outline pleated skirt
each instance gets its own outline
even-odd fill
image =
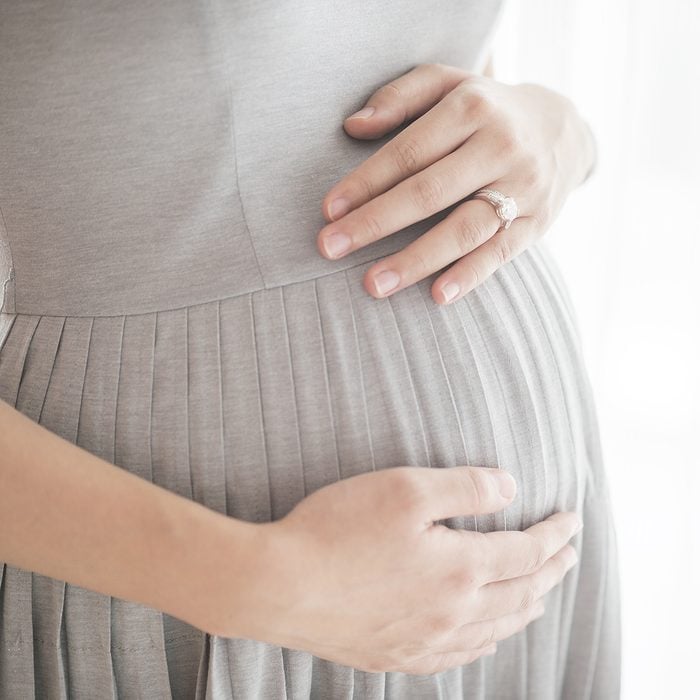
[[[523,529],[559,510],[577,509],[584,517],[584,529],[573,541],[581,559],[562,584],[547,595],[545,615],[500,645],[497,655],[437,674],[369,673],[324,660],[307,653],[252,640],[212,636],[160,611],[0,563],[0,698],[11,700],[29,698],[337,699],[486,698],[615,698],[619,696],[619,603],[615,540],[593,398],[582,357],[575,315],[559,273],[546,250],[538,243],[456,303],[440,307],[430,297],[431,276],[389,298],[375,300],[364,291],[361,278],[372,261],[317,278],[181,308],[128,316],[68,317],[19,314],[4,319],[6,332],[0,338],[0,398],[48,429],[135,474],[232,517],[254,522],[277,520],[316,488],[364,472],[403,465],[437,468],[468,464],[509,469],[518,483],[518,496],[504,512],[476,517],[452,518],[447,525],[483,531]]]

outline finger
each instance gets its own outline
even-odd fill
[[[535,216],[523,216],[515,219],[508,229],[500,228],[496,233],[474,250],[458,260],[432,284],[431,293],[434,299],[442,304],[455,302],[483,282],[497,270],[521,253],[535,241],[540,233]]]
[[[489,647],[494,643],[509,638],[523,629],[533,621],[544,614],[545,607],[543,600],[536,600],[534,604],[525,609],[510,613],[497,618],[468,623],[457,629],[451,637],[445,644],[445,651],[458,651],[466,649],[481,649]]]
[[[556,554],[545,562],[541,568],[533,573],[528,575],[487,584],[480,588],[478,594],[478,607],[486,614],[494,611],[498,613],[508,611],[525,611],[529,609],[547,593],[562,581],[567,572],[577,563],[578,557],[576,551],[571,545],[567,544]]]
[[[474,133],[477,125],[475,112],[474,118],[469,119],[469,110],[465,113],[465,97],[455,90],[372,154],[356,168],[334,185],[324,198],[322,205],[322,212],[327,221],[336,221],[342,216],[377,196],[404,179],[420,171],[453,151]]]
[[[340,219],[324,226],[318,236],[319,250],[328,258],[337,259],[357,249],[376,241],[445,209],[480,188],[484,182],[491,182],[501,177],[507,167],[507,162],[493,156],[493,149],[485,142],[475,138],[420,172],[400,182],[390,189],[367,202]],[[342,250],[327,245],[330,237],[340,233],[347,237],[349,246]]]
[[[477,575],[483,584],[525,576],[537,571],[552,557],[559,552],[582,527],[582,522],[576,512],[556,512],[544,520],[537,523],[524,531],[498,531],[479,533],[480,537],[471,540],[470,535],[477,534],[464,530],[447,530],[463,537],[467,556],[475,555],[480,565]],[[474,552],[475,547],[479,548],[478,552]]]
[[[490,203],[474,199],[459,205],[446,217],[427,232],[407,245],[404,249],[379,261],[366,270],[362,283],[367,292],[376,298],[380,298],[391,295],[439,270],[471,252],[484,243],[498,231],[502,223]],[[447,303],[452,287],[443,288],[449,283],[460,284],[459,276],[452,273],[441,287],[433,285],[433,298],[440,304]],[[380,293],[379,288],[386,275],[381,274],[386,271],[394,272],[399,278],[395,286]]]
[[[426,111],[438,102],[463,79],[469,74],[456,67],[435,63],[419,64],[404,74],[377,89],[369,98],[361,109],[348,117],[344,123],[345,130],[354,138],[376,138],[399,126],[404,122]],[[372,112],[367,114],[372,107]]]
[[[492,646],[478,650],[473,650],[432,654],[410,664],[392,670],[412,675],[429,675],[461,666],[472,663],[481,657],[488,656],[495,654],[497,650],[497,645],[493,644]]]
[[[411,486],[414,492],[419,494],[425,525],[432,528],[434,522],[451,517],[492,513],[503,509],[512,501],[517,488],[514,478],[504,470],[486,467],[457,466],[446,468],[421,468],[407,467],[412,481]],[[450,528],[439,526],[443,531],[452,532]]]

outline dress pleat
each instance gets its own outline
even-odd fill
[[[265,445],[263,415],[259,385],[259,362],[256,354],[255,327],[251,295],[243,295],[222,301],[220,305],[220,333],[221,357],[224,444],[229,446],[224,455],[227,490],[227,511],[230,516],[251,522],[267,522],[271,520],[270,486]]]
[[[361,700],[443,698],[602,698],[619,658],[617,621],[606,613],[619,604],[614,574],[614,532],[610,523],[595,412],[568,301],[536,249],[520,256],[455,305],[434,304],[428,278],[385,300],[372,299],[361,286],[366,264],[310,280],[172,310],[126,316],[68,317],[17,315],[0,353],[0,396],[37,422],[117,466],[229,516],[260,523],[282,518],[305,496],[339,479],[403,464],[438,469],[457,464],[499,466],[513,473],[519,488],[513,503],[501,513],[447,518],[446,526],[484,531],[522,529],[562,508],[583,508],[586,527],[574,540],[581,562],[546,598],[546,614],[520,633],[499,643],[498,655],[437,674],[371,673],[263,641],[210,635],[177,618],[139,604],[107,596],[4,564],[0,581],[0,685],[3,697],[93,698],[277,699],[304,698]]]
[[[318,231],[328,223],[319,205],[331,187],[392,141],[394,132],[375,139],[352,138],[341,124],[381,86],[419,64],[444,64],[479,72],[506,2],[367,2],[360,13],[352,3],[212,0],[27,2],[2,0],[0,15],[0,398],[38,424],[115,466],[219,513],[254,524],[282,520],[306,497],[340,480],[398,466],[437,469],[466,464],[506,469],[518,483],[514,502],[497,513],[450,515],[436,524],[482,532],[521,530],[564,508],[583,512],[585,527],[573,540],[581,561],[547,597],[545,615],[500,644],[496,655],[436,674],[364,671],[270,641],[213,635],[162,611],[0,562],[0,699],[181,700],[557,700],[612,700],[619,691],[619,598],[614,530],[592,389],[587,376],[576,316],[565,281],[543,243],[537,242],[452,304],[437,304],[430,291],[443,269],[386,297],[375,299],[365,288],[370,267],[401,252],[450,214],[451,206],[333,261],[318,253]],[[295,587],[320,573],[298,560]]]
[[[75,435],[70,439],[80,446],[109,462],[114,462],[115,419],[116,397],[120,367],[121,331],[123,319],[105,318],[80,318],[81,363],[84,371],[78,408],[79,412]],[[108,691],[114,686],[111,650],[111,613],[110,598],[93,591],[67,584],[65,589],[63,622],[68,642],[68,672],[70,696],[77,698],[90,698],[96,688],[104,688],[104,698],[116,697]],[[61,340],[63,353],[67,350],[72,331],[68,325]],[[49,394],[44,409],[44,420],[50,408]],[[115,324],[119,329],[115,334]]]
[[[338,470],[342,479],[369,471],[375,471],[377,467],[374,453],[372,428],[368,416],[365,370],[362,365],[357,325],[347,275],[330,275],[319,282],[314,279],[314,288],[317,301],[316,310],[323,343],[323,353],[333,420],[334,444],[338,459]],[[342,391],[337,387],[349,387],[351,391]]]
[[[121,371],[119,372],[115,430],[115,463],[149,481],[153,481],[151,461],[150,434],[151,397],[153,377],[155,314],[145,314],[126,317],[123,322],[121,318],[109,319],[111,329],[115,335],[121,332]],[[170,685],[161,612],[141,604],[111,597],[111,648],[116,685],[116,694],[119,699],[168,698],[172,696]]]
[[[226,513],[226,479],[222,423],[223,419],[221,391],[220,349],[217,304],[208,304],[193,307],[187,310],[188,348],[188,407],[189,461],[194,500],[220,513]],[[212,337],[218,342],[209,342]]]
[[[190,390],[188,308],[156,313],[151,416],[151,442],[152,472],[154,482],[186,498],[193,499],[194,487],[190,462],[189,397]],[[171,615],[163,613],[162,618],[165,649],[173,698],[193,698],[196,692],[204,632]]]
[[[382,466],[423,465],[427,467],[431,466],[429,452],[420,411],[418,407],[408,364],[388,300],[374,300],[362,289],[358,287],[357,273],[346,271],[351,289],[351,306],[355,319],[360,351],[360,362],[365,378],[365,400],[370,419],[374,457],[378,467]],[[391,372],[392,382],[383,381],[387,372]],[[402,440],[396,440],[398,435],[402,436]]]
[[[32,610],[32,572],[3,564],[2,578],[0,582],[0,690],[9,697],[33,696],[35,691]],[[29,353],[31,340],[39,323],[39,317],[33,316],[16,317],[12,326],[19,333],[10,333],[5,339],[0,357],[0,396],[11,405],[17,406],[22,376],[27,377],[27,357]]]
[[[81,588],[34,572],[32,577],[35,676],[36,696],[66,699],[72,694],[76,697],[84,697],[90,691],[81,656],[90,651],[81,645],[81,629],[91,623],[81,615]],[[45,398],[39,417],[39,424],[71,442],[76,443],[83,383],[88,352],[92,319],[72,317],[66,319],[63,325]],[[75,609],[69,605],[68,620],[64,614],[67,587],[71,589],[68,599],[78,599]],[[102,653],[100,663],[111,663]],[[74,630],[69,623],[74,620],[77,626]],[[70,678],[70,670],[78,674]],[[77,632],[77,640],[72,636]]]
[[[288,345],[289,341],[283,305],[282,287],[262,291],[253,296],[254,329],[259,370],[260,391],[263,416],[265,456],[270,494],[271,519],[277,520],[287,514],[292,507],[306,495],[296,405],[295,391]]]

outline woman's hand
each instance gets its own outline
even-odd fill
[[[236,607],[234,634],[309,652],[325,659],[367,671],[400,671],[413,674],[432,673],[468,663],[495,650],[495,644],[519,631],[544,612],[543,596],[560,581],[577,560],[574,548],[567,543],[581,523],[574,513],[558,513],[526,530],[484,533],[452,528],[433,522],[451,517],[499,512],[513,500],[516,484],[506,472],[491,468],[454,467],[450,468],[394,467],[337,481],[309,494],[282,519],[258,526],[265,535],[256,550],[261,556],[247,568],[250,585],[245,591],[238,586],[233,600],[226,576],[220,576],[221,594],[204,596],[213,602],[220,635],[227,605]]]
[[[323,200],[323,215],[330,223],[319,232],[318,248],[326,257],[336,259],[453,205],[460,203],[439,223],[402,250],[377,262],[367,270],[363,285],[371,295],[381,298],[412,284],[457,260],[432,284],[432,296],[439,304],[459,299],[542,235],[553,221],[569,193],[584,180],[595,159],[595,144],[590,130],[569,99],[546,88],[531,84],[509,85],[450,66],[424,63],[374,92],[362,110],[346,119],[344,128],[353,138],[376,139],[414,117],[419,117],[334,186]],[[516,199],[520,215],[506,231],[491,204],[477,199],[461,201],[482,187],[490,187]]]

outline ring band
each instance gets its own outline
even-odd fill
[[[515,200],[511,197],[505,195],[499,191],[487,188],[482,188],[473,193],[469,198],[480,199],[487,201],[493,205],[504,229],[507,229],[510,225],[519,215],[519,209]]]

